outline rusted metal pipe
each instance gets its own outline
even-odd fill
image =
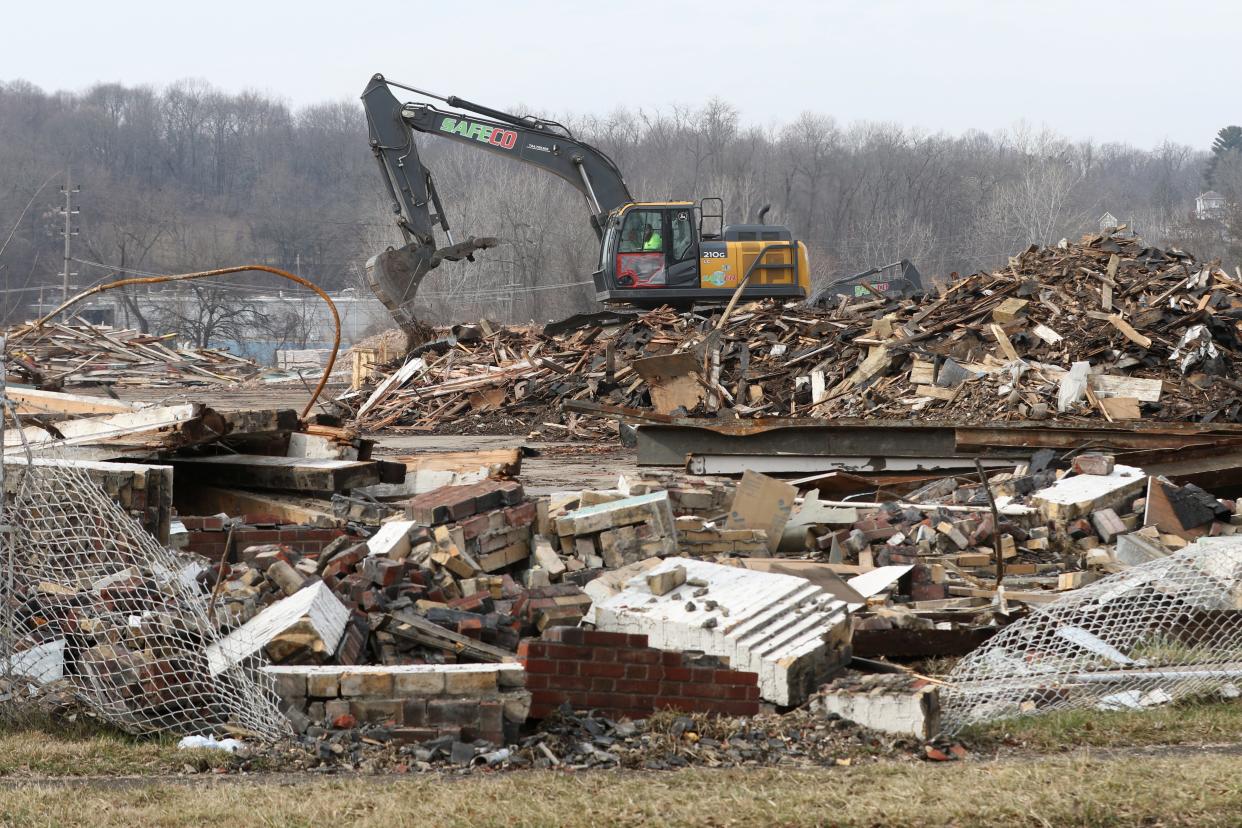
[[[183,274],[128,278],[92,287],[66,300],[50,312],[35,322],[30,330],[38,330],[51,319],[73,305],[91,296],[111,289],[136,285],[145,285],[201,279],[248,271],[258,271],[270,273],[292,281],[313,291],[326,302],[332,314],[334,325],[334,341],[329,359],[318,384],[300,416],[304,418],[309,414],[326,385],[337,358],[341,339],[341,324],[338,310],[328,294],[310,281],[281,269],[263,265],[244,265]]]

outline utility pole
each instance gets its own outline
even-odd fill
[[[64,245],[62,279],[62,303],[69,298],[69,282],[70,276],[77,276],[70,271],[71,255],[71,237],[78,234],[78,230],[72,227],[73,216],[79,213],[79,209],[72,207],[72,196],[80,191],[80,186],[75,188],[71,184],[70,169],[66,167],[66,183],[61,187],[65,200],[65,206],[61,209],[64,216],[64,227],[62,232],[64,237]]]

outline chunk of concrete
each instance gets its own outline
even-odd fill
[[[940,708],[938,688],[903,675],[879,674],[843,679],[823,688],[811,701],[811,709],[821,714],[834,714],[871,730],[898,735],[909,735],[921,740],[933,739],[940,731]]]
[[[324,657],[332,655],[341,639],[351,612],[332,592],[324,582],[320,581],[305,587],[296,593],[271,605],[224,638],[208,647],[206,651],[210,673],[217,675],[255,655],[283,637],[288,637],[290,645],[305,646]],[[275,658],[279,654],[268,652]]]
[[[394,560],[403,560],[409,556],[411,551],[410,533],[419,525],[414,521],[410,520],[397,520],[381,524],[376,533],[366,540],[366,544],[369,556],[382,556]]]
[[[1130,566],[1134,566],[1168,556],[1169,552],[1158,542],[1137,533],[1129,533],[1117,537],[1115,550],[1112,557],[1117,562]]]
[[[661,596],[666,594],[686,582],[686,573],[683,567],[674,567],[670,569],[664,569],[646,576],[646,583],[652,595]]]
[[[623,526],[650,523],[654,525],[661,535],[672,539],[675,548],[676,534],[675,523],[667,491],[662,491],[583,507],[556,518],[557,534],[576,536],[595,533]]]
[[[695,651],[728,659],[731,669],[758,673],[761,697],[780,706],[798,705],[850,659],[850,624],[847,604],[819,586],[796,576],[755,571],[686,558],[668,558],[645,574],[631,578],[620,592],[594,605],[594,620],[599,630],[647,635],[651,647],[678,652]],[[647,586],[647,577],[680,567],[685,570],[687,581],[706,589],[702,601],[688,601],[683,588],[655,597]]]
[[[1140,468],[1117,464],[1109,475],[1082,474],[1066,476],[1052,485],[1032,494],[1031,503],[1038,508],[1045,519],[1067,521],[1087,516],[1093,512],[1109,508],[1116,509],[1143,492],[1146,484],[1146,475]]]

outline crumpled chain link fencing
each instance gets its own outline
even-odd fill
[[[47,454],[35,459],[5,457],[4,523],[10,528],[0,558],[5,568],[0,577],[0,665],[6,675],[9,708],[19,708],[26,696],[20,689],[60,680],[71,688],[74,696],[101,719],[134,734],[169,733],[187,735],[240,730],[260,739],[274,739],[289,731],[269,678],[263,675],[261,659],[212,673],[205,650],[220,637],[207,612],[210,599],[196,579],[203,561],[165,548],[79,468]]]
[[[965,727],[1011,717],[1075,709],[1138,709],[1187,697],[1213,694],[1236,695],[1242,684],[1242,537],[1202,538],[1177,553],[1118,572],[1070,593],[1006,628],[960,661],[948,676],[941,697],[943,727],[951,735]]]

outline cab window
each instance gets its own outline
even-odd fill
[[[611,249],[618,231],[618,222],[614,220],[608,223],[600,252],[600,261],[599,266],[601,270],[605,270],[609,262],[610,254]]]
[[[688,208],[670,210],[672,247],[672,261],[677,262],[683,261],[692,255],[695,236],[691,212]]]
[[[663,217],[661,211],[636,209],[629,212],[626,217],[622,228],[619,252],[624,253],[647,252],[659,252],[663,250]]]

